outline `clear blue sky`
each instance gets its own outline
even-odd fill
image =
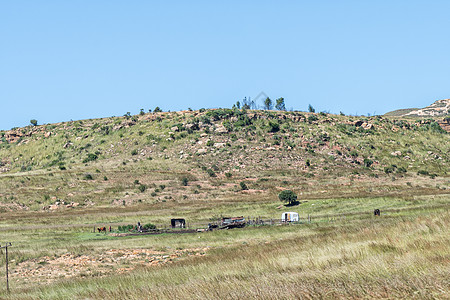
[[[119,116],[129,111],[133,114],[159,106],[164,110],[175,110],[227,107],[246,96],[254,97],[262,91],[272,98],[284,97],[288,108],[306,111],[310,103],[319,111],[352,114],[381,114],[394,109],[426,106],[438,99],[450,98],[450,1],[334,1],[162,1],[44,1],[0,1],[0,129],[28,125],[30,119],[37,119],[39,124],[99,117]]]

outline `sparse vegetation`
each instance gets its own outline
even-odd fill
[[[245,182],[241,181],[243,182],[240,182],[240,186],[241,190],[247,190],[248,188]]]

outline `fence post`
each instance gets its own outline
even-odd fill
[[[9,285],[9,278],[8,261],[8,247],[12,246],[13,245],[9,242],[7,242],[4,247],[0,245],[0,249],[3,248],[5,248],[6,264],[6,284],[8,294],[10,292]]]

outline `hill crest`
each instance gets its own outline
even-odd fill
[[[385,116],[409,117],[440,117],[450,115],[450,99],[443,99],[436,101],[432,104],[424,108],[417,108],[401,109],[386,113]]]

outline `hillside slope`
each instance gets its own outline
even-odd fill
[[[401,109],[386,113],[385,116],[409,117],[441,117],[445,116],[450,115],[450,99],[444,99],[442,100],[438,100],[429,106],[420,109],[416,108],[406,109]]]
[[[432,189],[434,193],[445,192],[443,186],[448,186],[448,167],[450,156],[450,136],[433,120],[401,120],[384,117],[355,117],[297,112],[253,111],[217,109],[209,110],[156,113],[33,126],[0,132],[0,209],[7,210],[25,209],[48,210],[95,206],[124,206],[165,202],[168,206],[186,203],[220,201],[231,202],[238,198],[274,199],[279,191],[286,188],[294,189],[304,197],[329,197],[339,191],[340,195],[377,195],[389,193],[398,194],[409,192],[420,194]],[[406,179],[424,183],[413,186],[404,184]]]

